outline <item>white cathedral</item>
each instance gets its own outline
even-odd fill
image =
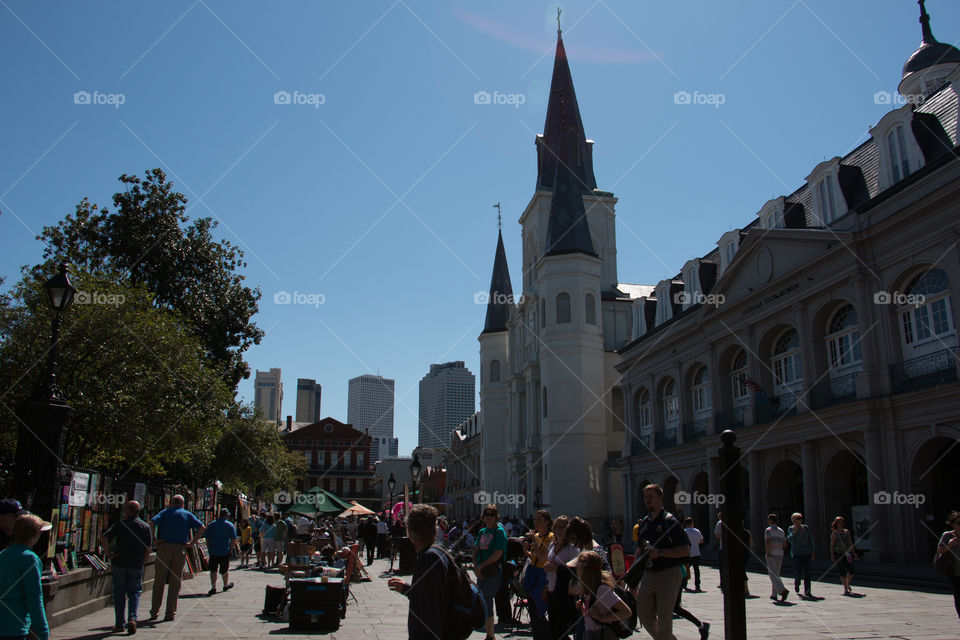
[[[481,358],[480,411],[482,441],[480,491],[499,496],[501,514],[522,516],[531,514],[541,505],[554,513],[597,519],[623,511],[622,471],[609,463],[619,457],[624,440],[624,402],[615,365],[621,360],[615,350],[629,339],[632,300],[650,292],[654,287],[618,283],[615,223],[615,195],[597,188],[592,161],[592,141],[586,139],[561,35],[559,31],[544,133],[536,137],[538,171],[535,192],[519,219],[523,239],[522,296],[514,296],[501,234],[498,240],[484,329],[479,337]]]

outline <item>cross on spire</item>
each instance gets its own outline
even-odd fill
[[[498,231],[501,230],[502,226],[501,211],[501,203],[497,203],[492,206],[498,210]]]
[[[560,17],[562,12],[560,7],[558,5],[557,10],[557,16],[558,34],[562,33],[561,32]]]

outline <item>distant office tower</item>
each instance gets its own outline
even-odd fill
[[[279,425],[282,419],[282,412],[283,390],[281,379],[281,368],[272,368],[268,371],[256,371],[255,380],[255,392],[254,405],[262,410],[264,418]]]
[[[317,384],[315,380],[300,378],[297,383],[296,410],[296,421],[310,423],[319,421],[320,417],[321,401],[321,385]]]
[[[367,374],[348,380],[348,423],[361,432],[367,431],[372,437],[371,450],[371,463],[381,460],[389,455],[396,455],[398,440],[393,437],[394,425],[394,394],[395,380]]]
[[[419,447],[438,448],[449,446],[451,431],[475,413],[475,377],[465,366],[464,361],[455,361],[442,364],[431,364],[429,373],[419,382]]]

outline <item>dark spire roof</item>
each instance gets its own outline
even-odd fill
[[[922,44],[908,59],[903,67],[902,79],[910,74],[943,63],[960,63],[960,50],[949,44],[938,42],[933,35],[930,26],[930,17],[925,8],[925,0],[919,0],[921,11],[920,21],[922,28]]]
[[[491,282],[485,322],[483,333],[489,333],[506,331],[513,294],[502,236],[502,232],[498,231],[498,240],[495,257],[494,267]]]
[[[554,255],[578,252],[596,256],[593,245],[583,201],[584,188],[574,169],[562,161],[556,165],[553,186],[553,192],[548,220],[545,251],[545,255]],[[566,139],[562,137],[561,142]]]
[[[596,188],[592,159],[592,150],[586,139],[561,34],[558,29],[558,35],[552,81],[543,134],[537,138],[538,164],[537,188],[553,188],[559,158],[568,164],[571,170],[580,183],[583,190],[592,190]],[[561,138],[565,138],[566,143],[565,148],[561,148]]]

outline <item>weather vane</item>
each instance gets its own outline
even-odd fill
[[[558,33],[562,32],[561,31],[560,20],[561,13],[561,9],[559,5],[557,8],[557,17]]]
[[[501,203],[497,202],[499,203],[494,204],[493,207],[498,209],[498,230],[501,230],[502,227],[501,222]]]

